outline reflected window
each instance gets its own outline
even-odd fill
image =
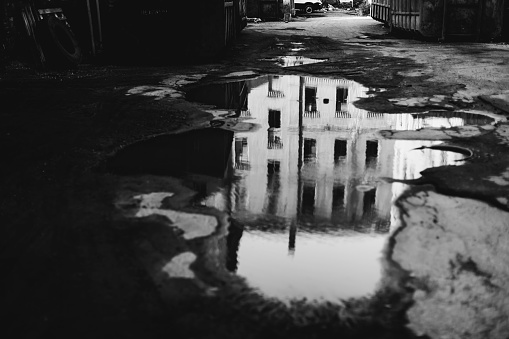
[[[341,112],[346,111],[346,107],[348,95],[348,88],[338,88],[340,87],[336,88],[336,112]]]
[[[302,214],[310,215],[314,215],[315,197],[315,188],[314,184],[304,184],[302,194],[302,204],[301,208]]]
[[[316,151],[317,153],[316,145],[316,141],[315,139],[311,139],[305,138],[304,141],[304,162],[314,162],[316,159]]]
[[[334,161],[337,161],[347,156],[347,140],[343,140],[337,139],[335,140],[334,149]]]
[[[279,197],[280,183],[280,178],[279,174],[280,170],[280,162],[273,160],[268,160],[267,165],[267,192],[266,199],[265,212],[271,214],[277,214],[277,210]]]
[[[308,112],[316,112],[317,110],[317,88],[315,87],[305,87],[305,111]]]
[[[283,143],[281,137],[281,131],[277,131],[269,127],[268,131],[268,135],[267,148],[270,149],[282,149],[283,147]]]
[[[280,172],[280,162],[278,161],[273,160],[269,160],[267,164],[267,172],[269,177],[273,176],[275,174]]]
[[[249,168],[248,151],[248,145],[247,138],[243,137],[245,138],[235,138],[235,168],[241,170],[248,170]]]
[[[363,216],[370,216],[374,214],[376,212],[375,209],[376,189],[375,189],[365,192],[364,191],[363,204]]]
[[[281,128],[281,112],[278,110],[269,110],[268,117],[268,121],[270,129],[271,128]]]
[[[366,164],[368,167],[372,167],[376,166],[378,154],[378,140],[370,140],[366,141]]]
[[[368,140],[366,143],[366,157],[372,157],[376,158],[378,155],[378,140]]]
[[[344,185],[334,185],[332,195],[333,200],[332,201],[332,205],[333,213],[343,208],[344,207],[344,203],[345,189]]]

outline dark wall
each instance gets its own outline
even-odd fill
[[[260,18],[260,7],[259,0],[247,0],[247,16],[250,18]]]
[[[446,35],[472,35],[464,39],[472,40],[479,32],[479,40],[486,41],[500,37],[502,29],[503,19],[503,8],[504,0],[481,0],[483,5],[481,15],[479,15],[478,0],[447,0],[447,11],[445,21],[445,29]],[[444,10],[444,0],[423,0],[420,13],[420,32],[427,37],[441,37],[443,28]]]
[[[120,57],[139,57],[151,59],[164,58],[182,60],[206,58],[216,55],[222,50],[224,37],[224,0],[203,0],[190,3],[183,1],[146,0],[142,1],[127,0],[119,1],[109,0],[109,5],[104,19],[105,35],[105,50],[110,52]]]
[[[4,0],[0,0],[0,74],[1,74],[5,71],[6,55],[6,43],[7,39],[6,34],[6,14],[5,16],[6,11],[5,2]]]
[[[34,8],[51,8],[62,7],[73,32],[87,62],[94,61],[96,57],[103,57],[109,62],[136,62],[153,61],[157,63],[166,63],[174,61],[190,62],[204,60],[219,56],[226,46],[225,35],[225,15],[224,0],[171,1],[167,0],[99,0],[99,12],[96,7],[97,0],[25,0],[0,0],[0,69],[6,55],[26,54],[30,60],[30,51],[15,47],[28,44],[24,26],[19,12],[20,4],[34,3]],[[228,36],[233,38],[246,25],[242,18],[245,14],[245,0],[234,0],[236,18]],[[93,33],[88,22],[92,20]],[[89,16],[88,3],[91,9],[91,18]],[[98,33],[101,26],[102,36]]]
[[[502,30],[504,17],[504,0],[485,0],[484,5],[482,20],[481,33],[480,31],[481,37],[480,35],[481,40],[490,40],[494,38],[498,38],[502,35]],[[505,0],[507,3],[509,0]]]
[[[420,13],[420,32],[423,36],[428,37],[441,37],[442,33],[443,7],[443,0],[423,0]]]
[[[509,0],[505,0],[504,5],[502,32],[501,31],[502,37],[502,39],[505,41],[509,41]]]
[[[225,21],[224,6],[224,0],[169,1],[165,0],[100,0],[100,8],[103,38],[104,55],[113,60],[150,60],[164,62],[175,60],[192,61],[218,56],[224,48]],[[75,34],[82,45],[90,52],[91,48],[91,37],[87,5],[87,0],[65,0],[66,4],[64,9]],[[96,0],[91,0],[93,25],[97,26],[97,16],[95,6]],[[97,27],[95,27],[95,43],[99,48],[99,41]]]

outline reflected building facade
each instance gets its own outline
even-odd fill
[[[426,127],[459,126],[465,122],[462,118],[404,114],[385,114],[369,112],[355,107],[354,102],[369,95],[367,88],[353,81],[300,76],[274,76],[260,77],[246,82],[248,92],[241,115],[252,119],[262,127],[254,132],[236,133],[232,154],[232,164],[240,179],[234,183],[229,198],[222,195],[210,198],[208,205],[217,205],[221,199],[231,199],[232,210],[236,213],[247,212],[253,215],[274,215],[287,219],[312,217],[322,220],[328,220],[335,225],[348,225],[381,231],[388,230],[390,220],[391,200],[400,192],[391,185],[378,185],[379,177],[392,177],[400,179],[412,179],[419,176],[419,172],[426,168],[454,163],[463,155],[429,150],[416,151],[412,149],[437,143],[428,141],[397,141],[380,138],[376,132],[383,129],[400,130],[413,130]]]
[[[468,123],[466,116],[451,116],[441,113],[426,115],[372,113],[358,108],[353,103],[369,95],[369,89],[353,81],[302,76],[277,76],[273,75],[240,82],[230,86],[222,107],[242,119],[260,125],[256,131],[236,132],[233,139],[228,173],[233,174],[225,187],[206,198],[203,203],[229,213],[244,229],[233,227],[228,234],[226,264],[228,269],[246,278],[249,283],[269,296],[284,299],[300,298],[333,300],[364,296],[374,293],[381,279],[382,269],[380,261],[387,237],[396,221],[392,203],[406,187],[402,184],[387,184],[379,178],[415,179],[424,168],[460,163],[461,154],[419,148],[439,143],[435,141],[388,140],[379,137],[378,130],[413,130],[425,127],[445,127],[458,126]],[[242,89],[236,97],[231,98],[234,86]]]

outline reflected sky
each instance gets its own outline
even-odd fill
[[[187,94],[188,99],[212,104],[243,119],[261,126],[256,132],[234,133],[225,184],[203,200],[202,204],[226,211],[244,229],[232,231],[228,241],[228,269],[246,278],[249,284],[269,296],[284,300],[299,298],[335,300],[369,295],[375,292],[382,273],[380,258],[387,238],[397,223],[392,203],[406,187],[402,184],[388,184],[379,178],[415,179],[420,176],[419,172],[430,167],[461,164],[465,155],[448,151],[415,148],[440,144],[436,141],[385,140],[378,136],[378,130],[414,130],[426,127],[449,127],[492,122],[488,117],[456,112],[435,112],[427,114],[384,114],[362,110],[353,105],[355,101],[368,96],[369,89],[353,81],[302,76],[271,76],[199,88]]]
[[[385,237],[374,234],[358,234],[346,236],[332,232],[326,233],[315,233],[301,232],[296,239],[298,246],[295,251],[288,251],[288,234],[282,233],[270,233],[254,230],[244,233],[240,243],[238,256],[239,264],[237,274],[247,278],[250,284],[254,286],[270,297],[274,297],[282,299],[300,298],[305,297],[312,300],[336,300],[342,297],[360,297],[372,293],[374,288],[373,284],[379,281],[382,273],[378,263],[385,241]]]

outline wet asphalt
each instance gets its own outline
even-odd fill
[[[503,119],[508,113],[477,97],[501,94],[507,88],[493,67],[506,65],[509,58],[506,44],[450,45],[394,38],[377,22],[345,14],[327,13],[298,18],[289,23],[277,22],[249,24],[236,44],[222,57],[204,64],[155,66],[83,65],[75,71],[36,73],[24,64],[12,63],[0,82],[2,160],[0,184],[2,302],[4,332],[13,338],[97,337],[134,338],[289,338],[416,338],[506,338],[508,333],[506,301],[508,296],[505,248],[509,189],[508,128]],[[357,107],[380,113],[418,113],[439,110],[497,114],[498,123],[468,128],[438,129],[437,134],[399,135],[390,131],[384,134],[385,138],[445,140],[446,145],[470,150],[472,156],[461,166],[425,169],[420,179],[404,182],[415,186],[395,202],[400,211],[401,227],[390,239],[384,251],[382,286],[373,297],[318,304],[294,303],[289,306],[251,290],[243,279],[227,271],[224,260],[225,243],[232,240],[237,225],[218,209],[195,204],[197,189],[181,178],[150,173],[120,173],[105,169],[105,163],[124,148],[153,137],[211,127],[214,106],[185,101],[185,94],[196,87],[267,74],[341,78],[353,80],[373,90],[373,94],[355,103]],[[435,56],[444,60],[453,55],[468,56],[470,70],[484,70],[484,76],[443,71],[447,65],[430,63]],[[282,68],[274,59],[284,54],[327,60],[321,63]],[[210,229],[183,222],[187,227],[168,227],[168,219],[199,220],[198,225],[212,225]],[[236,132],[255,128],[227,118],[223,128]],[[167,217],[161,212],[139,218],[142,208],[180,212]],[[168,193],[157,200],[151,193]],[[407,98],[424,98],[415,104]],[[305,50],[291,51],[296,46],[305,46]]]

